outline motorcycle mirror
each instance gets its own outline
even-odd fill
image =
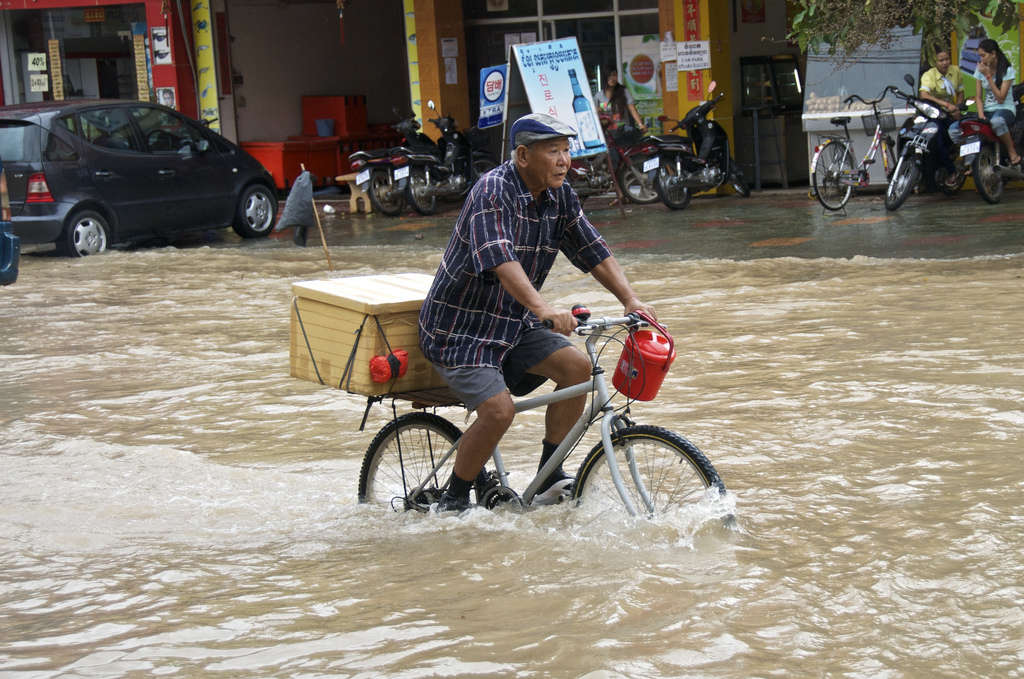
[[[905,74],[904,79],[905,82],[912,88],[913,88],[915,84],[915,80],[913,76],[910,74]]]
[[[714,91],[717,86],[717,82],[715,80],[711,80],[708,84],[707,89],[709,95]]]

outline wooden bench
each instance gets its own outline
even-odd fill
[[[351,192],[349,202],[349,213],[355,213],[362,212],[368,214],[372,212],[372,207],[366,192],[359,188],[356,182],[357,173],[350,173],[335,177],[335,182],[346,182]]]

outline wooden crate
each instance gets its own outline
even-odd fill
[[[297,282],[292,285],[294,299],[291,310],[290,353],[290,372],[292,376],[367,396],[374,396],[394,392],[407,392],[442,387],[445,383],[418,348],[418,312],[433,280],[432,275],[409,273]],[[373,382],[370,376],[369,364],[371,357],[388,355],[388,342],[393,350],[403,349],[410,354],[406,376],[384,383]]]

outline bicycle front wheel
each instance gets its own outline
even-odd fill
[[[414,412],[397,417],[380,430],[368,447],[361,468],[358,493],[360,503],[369,503],[389,506],[397,511],[409,510],[428,511],[430,504],[438,500],[444,485],[450,477],[455,458],[452,453],[440,468],[434,469],[461,436],[460,430],[448,420],[430,413]],[[422,489],[416,493],[411,492],[421,485]]]
[[[812,169],[812,182],[816,196],[824,208],[831,210],[839,210],[847,203],[852,193],[853,188],[850,182],[853,171],[853,162],[849,147],[843,141],[831,140],[822,147]]]
[[[725,494],[725,486],[711,463],[698,448],[680,435],[659,427],[636,424],[613,433],[612,440],[615,455],[627,492],[637,511],[647,514],[659,514],[697,504],[706,495],[709,488],[716,487],[719,494]],[[623,511],[625,507],[612,479],[603,445],[599,443],[589,453],[580,467],[573,490],[573,498],[587,509]],[[632,451],[640,478],[654,506],[654,511],[650,513],[630,473],[627,453]]]

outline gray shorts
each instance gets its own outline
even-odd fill
[[[507,355],[501,369],[489,366],[447,368],[439,365],[434,366],[451,388],[460,398],[469,410],[474,410],[487,399],[507,389],[516,397],[528,394],[546,381],[545,377],[529,373],[529,369],[564,347],[573,346],[568,338],[545,328],[536,328],[525,331],[518,344]]]

